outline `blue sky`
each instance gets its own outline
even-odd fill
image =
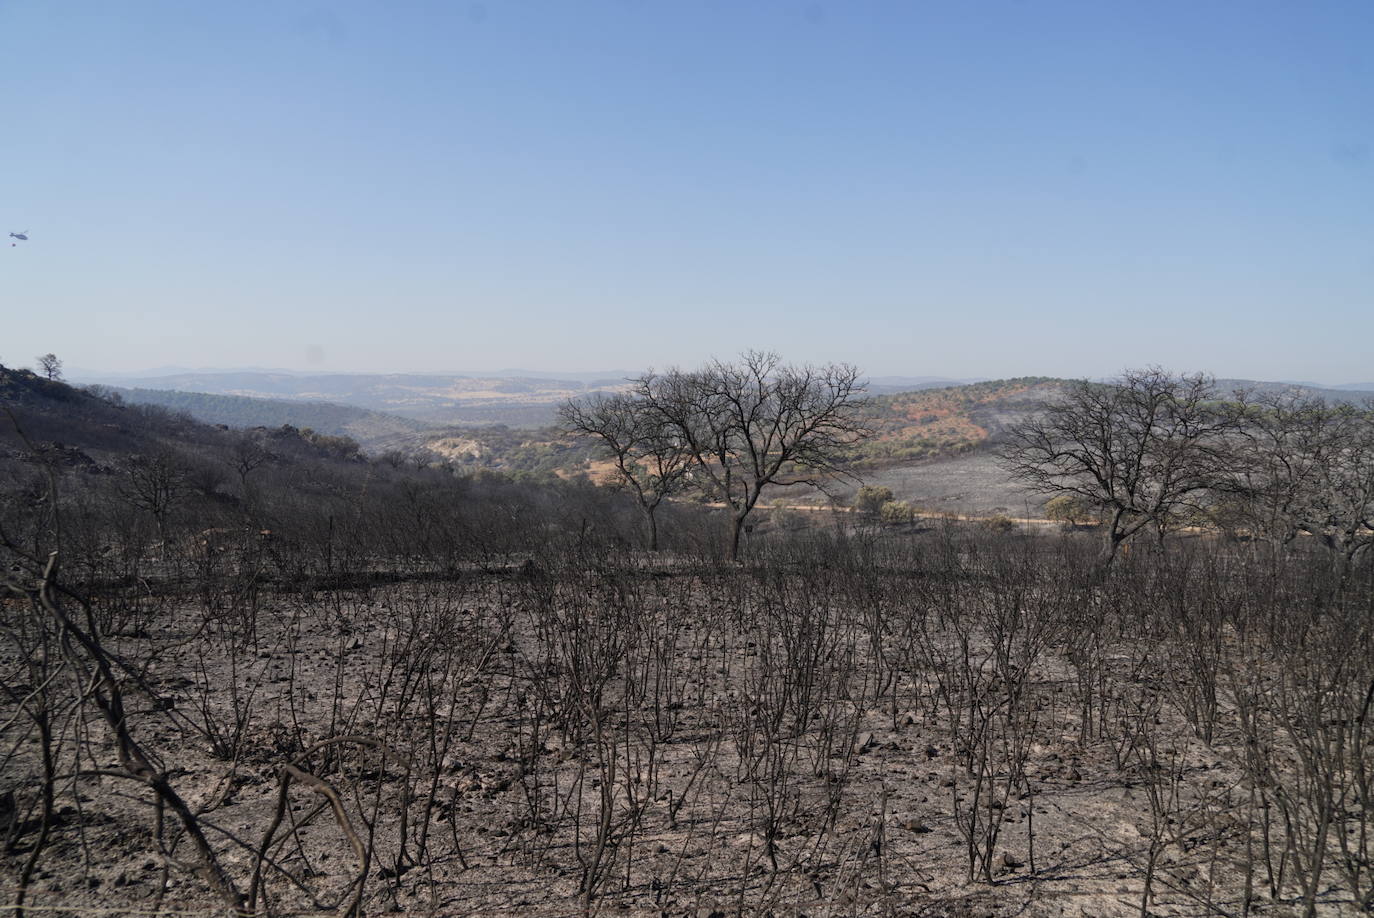
[[[771,347],[793,361],[851,360],[874,375],[1104,375],[1144,363],[1237,377],[1369,381],[1374,368],[1374,2],[821,2],[203,2],[0,0],[0,232],[29,230],[31,241],[0,250],[0,361],[13,365],[54,350],[72,366],[125,371],[157,366],[274,366],[323,370],[643,369]]]

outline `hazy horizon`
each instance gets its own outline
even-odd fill
[[[1108,376],[1144,364],[1246,379],[1363,382],[1374,332],[1374,67],[1374,6],[1358,2],[1148,5],[825,3],[634,5],[620,3],[190,4],[159,0],[120,5],[19,0],[0,6],[0,50],[13,81],[0,109],[6,129],[0,233],[28,232],[0,250],[1,362],[28,366],[40,352],[115,374],[164,365],[300,367],[302,372],[415,372],[414,367],[686,367],[755,346],[797,362],[851,361],[871,376]]]
[[[458,368],[452,369],[323,370],[304,368],[247,366],[201,367],[163,366],[131,371],[116,371],[97,368],[64,366],[64,376],[76,383],[106,379],[151,380],[187,375],[246,374],[279,374],[305,377],[318,376],[459,376],[476,378],[521,376],[571,381],[596,379],[601,380],[632,377],[649,369],[665,369],[669,367],[630,369],[545,369],[537,367]],[[1374,391],[1374,380],[1362,379],[1339,380],[1244,376],[1199,370],[1218,379],[1302,385],[1335,389],[1357,387]],[[864,378],[875,384],[888,385],[892,381],[941,381],[956,385],[1013,378],[1006,375],[974,375],[958,377],[911,373],[870,373],[860,368]],[[1130,367],[1122,367],[1117,372],[1097,375],[1082,373],[1053,374],[1045,373],[1019,374],[1030,377],[1054,377],[1068,379],[1111,379]],[[32,368],[32,361],[13,365]],[[1182,372],[1194,371],[1165,368]]]

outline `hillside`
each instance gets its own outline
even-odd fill
[[[590,469],[600,454],[596,444],[569,436],[554,428],[531,430],[514,429],[502,426],[467,428],[456,427],[427,433],[416,442],[415,448],[440,456],[458,469],[486,469],[514,475],[529,474],[539,476],[571,477]]]
[[[455,425],[496,425],[534,428],[554,423],[556,406],[567,399],[596,392],[614,390],[624,385],[624,378],[557,379],[529,376],[470,376],[455,374],[331,374],[311,375],[250,371],[232,372],[196,372],[144,378],[84,377],[78,381],[139,389],[171,390],[264,399],[283,399],[353,406],[432,424]]]
[[[116,395],[126,403],[157,405],[174,412],[183,412],[202,422],[237,427],[278,427],[285,425],[312,429],[322,434],[353,437],[368,452],[406,441],[428,427],[422,422],[354,406],[331,403],[171,390],[109,387],[92,387],[97,394]]]
[[[859,449],[858,462],[862,467],[873,468],[915,460],[948,459],[997,442],[1003,432],[1040,405],[1058,397],[1069,380],[1046,377],[1023,377],[893,394],[879,394],[872,397],[870,421],[877,435]],[[1237,379],[1221,379],[1216,382],[1217,393],[1225,395],[1242,390],[1258,394],[1289,390],[1333,402],[1358,402],[1374,397],[1374,392],[1348,388],[1335,389],[1304,385]]]
[[[568,399],[623,389],[627,374],[554,374],[514,369],[491,375],[437,374],[305,374],[244,369],[240,371],[191,371],[139,378],[82,375],[78,381],[115,386],[131,401],[159,404],[214,423],[244,426],[289,424],[352,437],[371,450],[418,446],[422,441],[448,438],[448,434],[425,434],[426,427],[468,428],[494,426],[535,431],[555,425],[557,406]],[[871,419],[879,435],[858,457],[866,466],[952,456],[977,447],[1054,390],[1057,382],[1045,376],[960,383],[929,377],[876,377],[870,381]],[[1329,399],[1357,401],[1372,394],[1358,389],[1303,386],[1301,391]],[[1293,384],[1219,379],[1218,390],[1291,388]]]
[[[927,511],[975,515],[1040,516],[1046,496],[1029,492],[1009,477],[999,464],[996,448],[1010,427],[1062,396],[1070,380],[1048,377],[1022,377],[871,396],[866,419],[875,436],[857,446],[849,463],[855,479],[836,482],[828,495],[796,489],[774,497],[786,503],[826,505],[833,498],[846,503],[863,483],[891,488],[896,499],[905,500]],[[1299,386],[1292,384],[1230,379],[1216,381],[1219,395],[1241,390],[1261,393],[1294,389],[1301,394],[1330,401],[1359,402],[1374,396],[1366,391]],[[522,451],[545,449],[552,463],[555,457],[577,460],[576,452],[554,448],[555,435],[547,442],[536,437],[522,441]],[[588,462],[580,466],[560,467],[560,473],[605,471],[599,464]],[[503,456],[498,444],[484,458],[493,467],[502,468]]]
[[[876,435],[857,450],[856,461],[862,467],[875,467],[897,463],[954,456],[976,449],[995,439],[1006,427],[1060,391],[1064,381],[1045,377],[1025,377],[886,395],[876,395],[870,401],[869,422]]]
[[[364,452],[394,465],[438,462],[464,472],[495,472],[518,476],[601,479],[606,470],[595,444],[570,438],[551,425],[556,405],[581,385],[594,392],[606,380],[562,381],[529,377],[500,380],[452,377],[306,377],[265,373],[188,375],[186,382],[207,381],[225,387],[251,383],[277,393],[271,397],[142,389],[98,390],[120,395],[126,402],[161,406],[215,424],[276,429],[284,425],[357,442]],[[875,436],[857,447],[849,462],[858,480],[892,488],[895,497],[927,509],[974,514],[1037,514],[1044,498],[1023,492],[998,466],[993,448],[1010,425],[1060,395],[1067,381],[1048,377],[1024,377],[872,395],[866,416]],[[433,417],[456,416],[474,420],[442,425],[313,397],[285,399],[279,392],[315,393],[324,379],[334,390],[384,399],[403,390],[430,406],[419,413]],[[1358,390],[1299,387],[1300,392],[1330,400],[1361,401],[1372,394]],[[1288,383],[1218,380],[1220,393],[1243,389],[1262,392],[1295,387]],[[830,498],[797,490],[786,495],[788,501],[825,503]],[[833,495],[847,501],[858,485],[853,481],[840,483]],[[496,392],[501,397],[486,405],[477,403]]]
[[[354,465],[361,460],[358,443],[350,438],[288,425],[269,428],[262,424],[249,431],[222,428],[157,404],[128,402],[116,394],[80,389],[21,370],[0,367],[0,403],[7,415],[0,415],[0,463],[14,478],[23,478],[22,468],[36,446],[40,453],[57,457],[60,466],[104,475],[133,456],[175,456],[180,469],[193,477],[195,473],[218,467],[219,473],[201,475],[201,489],[211,498],[228,478],[228,467],[238,446],[252,441],[263,447],[262,467],[316,466],[317,476],[334,464]]]
[[[1061,391],[1063,380],[1034,377],[879,395],[870,399],[867,420],[876,435],[856,449],[850,464],[859,480],[890,486],[897,497],[931,509],[963,513],[1010,512],[1040,501],[1024,493],[999,470],[991,448],[1006,427]],[[517,475],[576,477],[584,474],[603,481],[609,469],[595,443],[573,439],[552,426],[530,431],[492,425],[426,431],[415,436],[410,449],[437,455],[459,468],[492,470]],[[796,503],[828,503],[827,496],[796,489],[776,494],[774,499]],[[845,501],[858,486],[857,481],[840,481],[833,494]]]
[[[186,549],[208,533],[274,533],[274,538],[313,546],[314,562],[329,571],[347,551],[377,552],[377,527],[390,527],[386,551],[409,557],[418,551],[483,554],[539,533],[568,532],[579,538],[595,523],[609,537],[632,538],[639,519],[621,495],[553,474],[553,465],[577,465],[576,457],[553,461],[548,457],[586,447],[568,441],[559,447],[529,442],[527,435],[496,428],[479,432],[505,459],[500,464],[487,459],[484,446],[468,462],[440,463],[434,456],[403,449],[364,454],[355,439],[289,424],[238,429],[206,423],[154,404],[136,404],[0,365],[0,533],[42,532],[50,523],[54,482],[68,536],[82,543],[98,531],[113,530],[124,547],[91,563],[99,567],[134,563],[160,541]],[[120,568],[109,576],[129,576],[132,569]]]

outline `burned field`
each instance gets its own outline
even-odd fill
[[[84,590],[57,571],[22,586],[12,577],[3,630],[3,868],[8,903],[36,914],[150,912],[515,914],[1116,915],[1361,914],[1371,906],[1374,746],[1367,729],[1374,683],[1369,570],[1332,572],[1320,557],[1276,557],[1251,545],[1196,539],[1136,550],[1104,575],[1078,537],[1004,535],[953,525],[914,536],[808,531],[775,542],[743,565],[568,547],[523,563],[349,582],[278,577],[246,556],[208,567],[164,560],[162,580]]]

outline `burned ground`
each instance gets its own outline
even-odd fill
[[[213,860],[246,907],[265,914],[395,910],[437,914],[703,913],[996,915],[1303,914],[1358,914],[1368,901],[1373,745],[1364,730],[1373,675],[1366,573],[1333,582],[1306,559],[1263,560],[1243,546],[1198,540],[1170,552],[1129,557],[1107,577],[1094,571],[1076,538],[1001,536],[952,525],[914,537],[805,533],[742,566],[584,551],[545,555],[527,565],[321,590],[254,577],[251,564],[225,567],[211,589],[113,592],[90,598],[37,589],[6,604],[4,798],[11,801],[4,869],[32,907],[197,910],[220,905],[187,826],[199,826]],[[98,694],[120,696],[133,741],[189,808],[185,824],[121,753]],[[54,608],[98,648],[64,636]],[[108,659],[113,681],[101,684],[97,653]]]

